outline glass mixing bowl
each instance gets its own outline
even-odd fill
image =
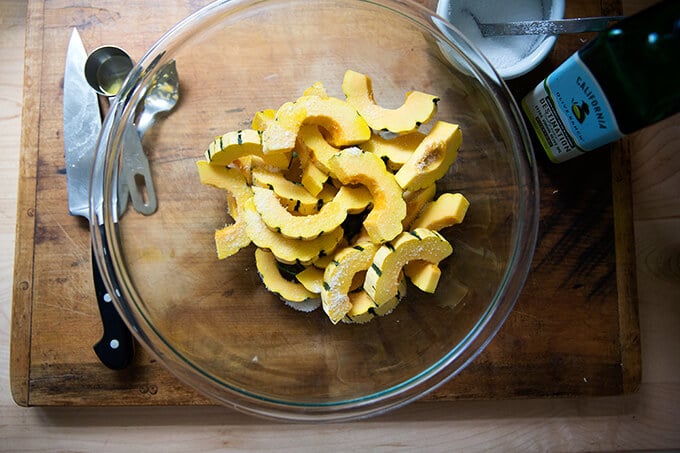
[[[215,1],[170,29],[142,58],[124,84],[105,122],[92,179],[91,194],[92,232],[97,261],[117,307],[139,341],[181,380],[218,402],[252,414],[283,419],[309,421],[346,420],[380,413],[413,401],[455,376],[486,346],[504,322],[523,286],[534,251],[538,216],[537,181],[530,142],[518,109],[502,80],[472,46],[445,21],[419,4],[403,1]],[[306,314],[292,309],[265,289],[256,271],[252,246],[225,260],[217,260],[213,234],[228,221],[226,192],[200,184],[196,163],[216,135],[249,127],[255,113],[297,98],[312,82],[321,81],[331,96],[342,97],[341,82],[347,68],[371,76],[377,103],[393,108],[401,104],[407,91],[418,90],[441,96],[436,118],[461,125],[464,140],[455,163],[438,183],[439,192],[462,192],[471,204],[463,224],[441,231],[454,247],[454,253],[441,264],[442,278],[433,296],[409,286],[407,296],[392,313],[363,324],[332,324],[321,309]],[[180,83],[178,105],[145,133],[143,141],[159,206],[150,216],[118,201],[118,173],[133,150],[124,140],[126,126],[138,121],[145,95],[159,72],[174,60]]]

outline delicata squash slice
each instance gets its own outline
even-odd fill
[[[425,228],[438,231],[444,228],[459,224],[463,221],[469,206],[469,201],[461,194],[444,193],[435,201],[428,202],[418,214],[411,226],[412,229],[419,228]]]
[[[227,133],[214,139],[198,167],[201,182],[227,191],[227,206],[234,223],[217,230],[214,235],[219,258],[229,257],[250,244],[254,245],[257,271],[267,289],[298,311],[311,311],[321,306],[332,323],[362,323],[391,312],[405,296],[408,282],[428,293],[435,292],[441,276],[440,261],[452,253],[452,246],[436,231],[462,222],[470,203],[462,194],[443,193],[435,200],[437,182],[453,163],[462,140],[458,125],[438,121],[427,135],[417,130],[421,124],[431,120],[437,109],[438,97],[419,92],[409,92],[402,107],[391,110],[375,104],[370,77],[348,70],[342,85],[347,101],[330,97],[321,82],[314,83],[294,102],[285,103],[277,110],[268,109],[257,112],[252,119],[251,128]],[[395,138],[385,138],[384,130],[396,133]]]
[[[371,128],[378,131],[385,130],[398,134],[402,134],[415,131],[420,125],[427,122],[436,114],[439,97],[416,91],[408,92],[404,103],[398,109],[386,109],[376,104],[373,93],[372,82],[368,76],[348,69],[343,78],[342,89],[348,102],[355,107]]]
[[[379,247],[375,244],[369,242],[359,244],[339,250],[334,256],[331,262],[324,271],[323,286],[321,293],[322,307],[334,324],[338,322],[353,308],[348,294],[355,274],[368,269],[373,261],[373,257]]]
[[[376,316],[384,316],[392,312],[403,298],[406,297],[407,291],[406,279],[401,278],[399,284],[396,296],[381,306],[377,306],[371,297],[363,289],[358,291],[351,292],[349,296],[352,307],[345,317],[341,321],[345,323],[352,323],[361,324],[369,321]]]
[[[251,123],[251,128],[257,131],[262,132],[266,129],[269,124],[274,121],[276,114],[276,110],[270,109],[264,109],[266,110],[259,111],[255,114]]]
[[[364,226],[374,243],[381,243],[394,239],[402,230],[402,221],[406,214],[406,204],[402,196],[402,192],[395,180],[393,175],[387,171],[384,163],[377,155],[365,152],[353,147],[345,149],[331,158],[329,162],[332,172],[342,184],[361,184],[367,187],[373,199],[373,207],[364,221]]]
[[[435,183],[415,191],[404,191],[403,196],[406,203],[407,213],[402,222],[404,230],[408,230],[411,224],[426,204],[433,200],[436,194],[436,185]]]
[[[276,256],[277,260],[287,264],[293,264],[297,263],[310,264],[316,259],[332,253],[343,236],[343,229],[339,227],[325,234],[310,240],[291,239],[271,230],[263,221],[255,206],[253,199],[248,199],[241,214],[246,222],[246,232],[254,244],[261,248],[268,249]]]
[[[311,149],[303,146],[297,146],[296,151],[301,167],[301,171],[300,180],[302,184],[312,195],[316,196],[322,191],[329,176],[328,171],[315,163]]]
[[[303,302],[312,299],[318,298],[318,295],[309,291],[300,283],[285,279],[280,273],[275,256],[269,251],[259,248],[255,250],[255,256],[257,272],[268,290],[289,302]]]
[[[328,142],[337,147],[350,146],[364,142],[370,138],[371,131],[366,122],[351,105],[344,101],[332,97],[302,96],[296,101],[283,104],[277,111],[275,120],[269,124],[263,133],[262,140],[264,154],[286,153],[294,148],[299,130],[303,123],[320,125],[328,133]]]
[[[373,261],[367,272],[365,281],[364,288],[378,306],[384,304],[397,294],[399,279],[403,267],[411,260],[422,260],[433,263],[437,263],[451,254],[453,250],[450,244],[437,232],[422,228],[400,234],[394,241],[382,245],[375,254]]]
[[[296,280],[301,284],[309,291],[317,295],[321,293],[323,286],[323,278],[324,270],[318,268],[314,266],[308,266],[303,270],[295,275]]]
[[[362,192],[361,188],[342,187],[338,192],[335,198],[322,206],[318,213],[309,215],[295,216],[282,206],[275,193],[271,190],[253,186],[253,198],[255,207],[265,224],[271,229],[289,238],[304,240],[313,239],[338,228],[346,218],[350,209],[365,208],[370,201],[368,197],[364,196],[362,201],[361,195],[355,196],[352,192]]]
[[[262,158],[266,163],[279,168],[284,169],[288,168],[291,157],[289,153],[271,153],[266,156],[263,152],[261,132],[251,129],[245,129],[243,130],[233,131],[217,137],[212,142],[205,153],[206,160],[214,165],[218,165],[225,166],[240,158],[251,155]]]
[[[456,159],[458,150],[462,142],[462,133],[457,125],[441,121],[438,121],[404,164],[395,175],[395,179],[404,190],[416,190],[428,186],[443,176]]]
[[[438,285],[439,280],[441,276],[441,270],[437,264],[428,262],[423,260],[415,260],[407,263],[404,267],[404,274],[410,279],[414,286],[427,293],[434,293]]]
[[[198,161],[197,164],[200,179],[203,184],[212,186],[216,188],[222,189],[227,191],[235,197],[237,204],[244,204],[246,200],[253,196],[252,188],[248,185],[244,177],[239,170],[234,169],[221,166],[214,166],[205,161]]]
[[[330,173],[329,159],[334,155],[341,151],[340,149],[335,147],[328,143],[317,125],[311,124],[301,126],[299,131],[298,140],[299,147],[308,153],[314,163],[326,173]]]
[[[228,210],[236,222],[215,231],[214,236],[218,259],[224,259],[235,254],[241,249],[250,245],[251,241],[246,232],[245,221],[239,213],[246,201],[253,197],[253,192],[240,171],[235,169],[212,165],[205,161],[198,161],[197,165],[201,182],[204,184],[228,191],[231,200],[235,207]]]
[[[386,161],[387,167],[391,170],[398,170],[411,156],[413,152],[422,141],[426,135],[419,131],[415,131],[389,139],[375,133],[372,135],[371,139],[360,146],[364,151],[368,151],[376,154]]]
[[[290,212],[306,215],[317,213],[323,204],[323,199],[317,197],[313,195],[304,187],[289,180],[281,173],[269,171],[261,168],[254,168],[252,171],[252,181],[254,186],[272,189],[281,202],[285,204]]]

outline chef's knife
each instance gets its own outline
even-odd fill
[[[68,206],[71,215],[84,217],[91,221],[89,217],[89,185],[98,137],[101,130],[101,116],[97,95],[89,86],[84,75],[84,66],[87,55],[77,30],[74,29],[68,46],[64,78],[64,100],[63,109],[65,158],[67,178]],[[112,369],[123,369],[129,365],[134,355],[134,344],[132,335],[116,310],[103,282],[93,255],[92,262],[96,295],[103,326],[103,337],[94,347],[95,352],[104,365]]]

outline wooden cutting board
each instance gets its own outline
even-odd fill
[[[170,25],[209,2],[205,0],[172,0],[140,2],[136,0],[103,0],[76,3],[66,0],[29,0],[27,25],[25,82],[11,341],[11,390],[17,403],[28,406],[85,405],[181,405],[210,404],[206,399],[177,380],[140,347],[133,366],[121,372],[111,371],[99,363],[91,347],[102,336],[92,288],[88,227],[83,220],[68,215],[63,149],[61,112],[65,51],[72,26],[78,28],[88,50],[102,44],[120,44],[137,59]],[[457,377],[425,398],[430,401],[446,399],[610,395],[636,391],[640,382],[640,347],[636,296],[629,154],[625,141],[607,150],[561,165],[550,164],[542,155],[538,156],[541,197],[539,242],[525,290],[505,325],[481,355]],[[584,36],[561,36],[551,56],[536,71],[509,84],[518,99],[582,44]],[[567,0],[567,17],[619,14],[619,1]],[[420,1],[431,8],[434,2]]]

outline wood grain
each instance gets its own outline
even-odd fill
[[[219,408],[65,408],[23,409],[11,403],[7,371],[0,371],[0,451],[127,451],[131,449],[177,451],[269,450],[290,451],[346,450],[363,447],[376,451],[411,450],[446,451],[457,450],[552,451],[673,450],[680,447],[680,334],[678,258],[680,222],[677,209],[680,180],[677,146],[666,146],[661,154],[655,143],[677,143],[680,118],[676,117],[633,136],[630,145],[631,153],[640,318],[642,334],[642,386],[636,394],[612,397],[493,401],[469,401],[416,403],[385,416],[362,422],[313,428],[305,425],[281,425],[250,418]],[[9,0],[0,3],[0,52],[3,56],[0,85],[0,199],[1,279],[0,360],[3,370],[8,370],[11,278],[18,152],[22,59],[17,50],[23,44],[23,32],[16,33],[16,27],[23,27],[25,1]]]
[[[428,400],[619,394],[636,390],[640,379],[639,349],[634,270],[628,149],[624,148],[611,159],[605,152],[556,167],[540,153],[537,162],[541,188],[541,221],[537,251],[525,290],[504,327],[479,358],[454,379],[429,396]],[[66,2],[29,2],[27,46],[27,71],[21,168],[16,257],[14,319],[12,350],[12,390],[18,404],[47,406],[90,405],[207,404],[207,400],[181,384],[140,348],[132,368],[119,374],[99,365],[90,347],[99,337],[100,328],[95,308],[88,298],[91,293],[89,242],[85,223],[67,214],[60,109],[53,99],[59,99],[64,43],[73,22],[80,26],[85,43],[108,38],[102,35],[116,26],[131,27],[126,18],[140,15],[137,3],[113,3],[100,10],[70,8]],[[512,82],[511,87],[518,96],[537,84],[541,77],[538,72]],[[147,30],[126,46],[134,55],[154,38]],[[557,43],[556,54],[568,54],[578,48],[570,37]],[[569,14],[591,13],[591,2],[570,2]],[[187,13],[195,4],[178,1],[172,12],[179,18]],[[169,27],[174,18],[163,16]]]

